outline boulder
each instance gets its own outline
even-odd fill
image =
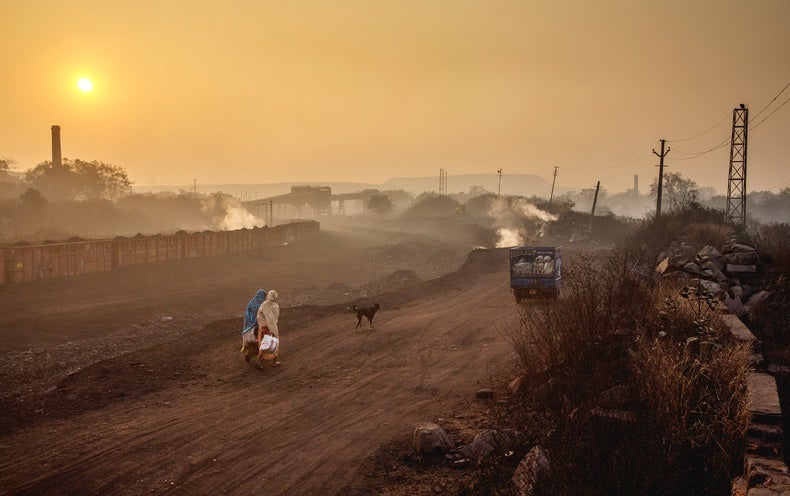
[[[701,273],[700,267],[694,262],[688,262],[683,266],[682,270],[687,273],[695,275],[700,275]]]
[[[446,432],[438,424],[425,422],[417,425],[414,433],[413,444],[415,450],[421,455],[438,455],[446,453],[454,448],[455,444]]]
[[[532,448],[524,457],[515,470],[511,480],[516,487],[518,496],[532,496],[540,479],[548,475],[550,470],[549,454],[545,449],[538,445]]]
[[[706,262],[710,262],[716,265],[720,269],[724,268],[724,263],[722,254],[714,247],[710,245],[708,245],[698,252],[697,256],[701,261]]]
[[[718,282],[722,282],[726,281],[727,277],[721,270],[721,268],[711,261],[710,260],[703,262],[701,274],[702,275],[707,278]]]
[[[752,251],[750,252],[736,252],[730,253],[724,256],[724,260],[727,264],[742,265],[753,265],[759,263],[760,259],[756,251]]]
[[[656,273],[661,274],[662,274],[668,270],[670,261],[669,257],[664,257],[658,264],[656,268]]]
[[[718,296],[722,294],[724,290],[721,285],[716,282],[703,279],[699,279],[692,282],[692,286],[699,285],[704,292],[714,296]]]
[[[724,302],[728,312],[739,317],[740,317],[747,313],[747,311],[743,304],[741,300],[738,296],[731,298],[725,292],[724,298]]]
[[[512,442],[510,438],[505,432],[497,430],[486,430],[476,435],[472,442],[458,449],[453,456],[457,459],[479,460],[497,450],[503,451],[509,448]]]
[[[725,254],[733,253],[737,253],[754,252],[755,248],[751,246],[739,243],[731,243],[726,244],[723,248],[722,252]]]
[[[730,264],[728,263],[726,267],[726,272],[733,274],[749,274],[756,273],[757,269],[756,265],[742,265]]]
[[[754,309],[756,307],[765,301],[772,294],[768,291],[763,290],[751,296],[746,303],[745,306],[747,312],[752,312]]]

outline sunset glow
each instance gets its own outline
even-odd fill
[[[88,92],[92,91],[93,87],[93,86],[92,82],[88,79],[86,78],[82,78],[78,81],[77,85],[79,89],[83,92]]]
[[[49,155],[44,142],[51,123],[60,123],[71,156],[94,156],[125,167],[136,184],[238,183],[251,175],[264,182],[348,181],[379,184],[393,177],[435,176],[441,168],[452,175],[505,172],[502,187],[509,192],[508,174],[535,174],[549,181],[555,166],[559,167],[558,188],[592,188],[599,179],[610,193],[631,189],[637,174],[644,190],[656,176],[656,157],[651,150],[667,139],[667,166],[704,186],[726,191],[730,148],[718,144],[729,139],[732,110],[743,102],[756,116],[790,81],[790,65],[781,63],[790,45],[790,1],[734,2],[722,10],[714,0],[543,2],[537,0],[396,2],[251,2],[233,0],[220,4],[180,1],[125,4],[118,12],[108,4],[46,2],[46,18],[29,2],[2,2],[0,17],[14,20],[13,27],[0,33],[1,46],[15,47],[4,54],[5,77],[0,78],[0,94],[9,95],[0,114],[0,156],[14,157],[20,169],[34,166]],[[790,103],[771,114],[789,95],[790,88],[763,112],[749,147],[749,189],[776,188],[790,180],[786,170],[786,144],[790,129]]]

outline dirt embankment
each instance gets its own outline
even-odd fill
[[[367,458],[423,421],[453,415],[509,356],[508,346],[497,330],[517,322],[516,306],[507,286],[506,257],[502,250],[477,250],[464,262],[468,248],[419,257],[396,237],[386,242],[347,234],[325,233],[316,244],[278,248],[265,253],[208,259],[196,264],[167,263],[125,271],[2,288],[0,311],[2,402],[0,494],[329,494],[361,484],[359,470]],[[245,364],[239,351],[242,308],[257,288],[278,289],[282,296],[282,367],[259,370]],[[356,319],[344,309],[350,303],[380,302],[375,331],[355,331]],[[460,270],[431,280],[438,269],[431,262]],[[447,244],[431,242],[425,250],[448,250]],[[391,254],[390,260],[367,256],[373,252]],[[333,286],[350,288],[350,293],[328,290]]]

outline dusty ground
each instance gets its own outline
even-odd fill
[[[260,253],[135,267],[117,272],[0,287],[0,494],[239,494],[418,494],[453,493],[464,480],[461,474],[443,486],[428,478],[383,487],[370,468],[377,458],[388,460],[387,449],[401,450],[418,421],[438,421],[456,436],[473,435],[472,429],[485,421],[488,405],[474,402],[474,391],[491,383],[510,357],[509,346],[498,331],[517,322],[517,307],[507,285],[506,254],[503,250],[472,250],[465,243],[449,244],[419,235],[324,232],[318,239]],[[246,364],[239,352],[242,308],[258,288],[277,289],[281,295],[282,366],[260,370]],[[356,319],[344,309],[353,302],[380,302],[375,331],[354,331]]]

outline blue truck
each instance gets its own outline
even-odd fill
[[[521,303],[524,299],[549,298],[558,298],[562,280],[562,264],[561,247],[529,246],[511,247],[509,252],[510,274],[510,286],[517,303]]]

